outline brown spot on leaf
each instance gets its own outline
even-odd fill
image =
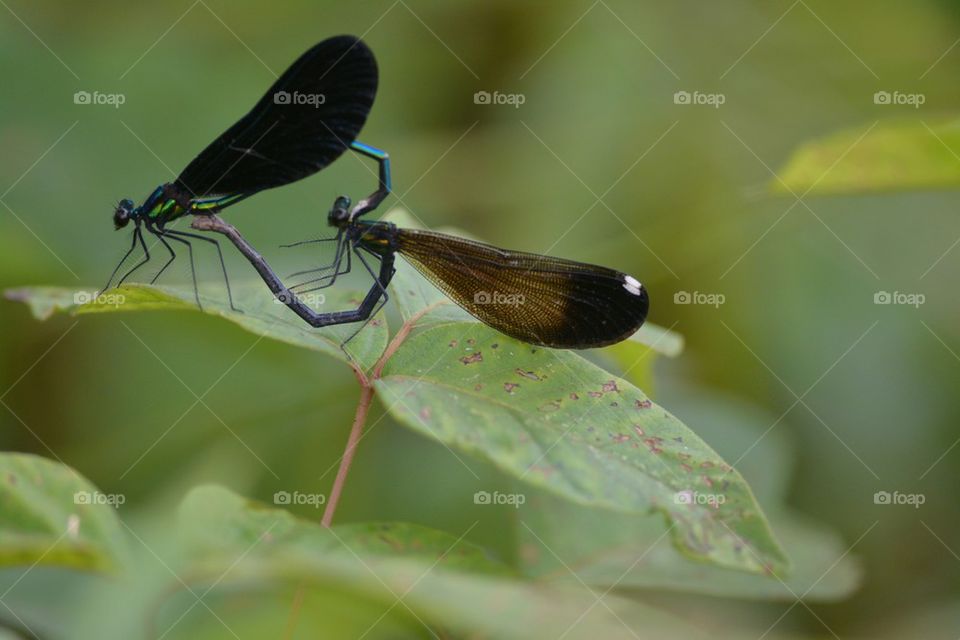
[[[702,475],[701,478],[705,484],[709,487],[713,487],[714,483],[713,479],[706,475]]]
[[[663,452],[663,449],[658,446],[661,441],[662,443],[662,438],[654,436],[654,437],[645,438],[644,441],[647,445],[650,451],[655,454],[659,454]]]
[[[579,400],[579,395],[574,392],[573,392],[568,396],[573,400]]]
[[[430,419],[431,415],[431,411],[430,411],[429,407],[423,407],[419,413],[420,418],[425,421]]]
[[[457,347],[459,343],[458,342],[456,339],[450,340],[449,347],[453,348]]]
[[[593,398],[598,398],[603,396],[602,392],[599,392],[592,391],[588,392],[588,395]]]
[[[622,443],[627,442],[631,440],[630,436],[626,434],[616,434],[612,436],[612,440],[616,443]]]
[[[652,401],[648,400],[636,400],[634,404],[637,409],[649,409],[652,405]]]
[[[691,466],[683,462],[680,466],[685,472],[690,473],[693,469]]]
[[[481,350],[476,352],[460,358],[459,357],[459,361],[466,365],[484,361]]]
[[[479,391],[483,389],[484,385],[481,383],[479,383],[474,386],[475,391]]]
[[[505,382],[503,386],[504,386],[504,390],[508,393],[512,395],[515,389],[521,385],[515,383],[509,382]]]
[[[473,345],[475,344],[475,340],[476,339],[470,338],[467,340],[467,344],[472,346]]]
[[[550,412],[560,410],[561,406],[559,401],[550,401],[540,406],[538,410],[545,412]]]
[[[708,469],[714,467],[714,463],[709,461],[705,461],[700,464],[700,468],[704,469]]]
[[[499,346],[499,344],[497,343],[493,343],[491,346],[492,349],[497,349]]]
[[[645,431],[638,425],[634,425],[634,429],[638,435],[642,437],[645,435]]]
[[[383,542],[391,547],[397,551],[403,550],[403,546],[401,542],[394,537],[385,534],[381,534],[376,536]]]
[[[526,371],[520,368],[516,368],[515,372],[522,377],[532,380],[536,381],[540,381],[543,379],[533,371]]]
[[[615,380],[609,380],[602,385],[602,391],[606,393],[613,392],[619,392],[619,389],[616,384]]]

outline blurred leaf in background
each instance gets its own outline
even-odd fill
[[[918,189],[952,188],[960,184],[960,124],[956,120],[928,122],[920,119],[912,118],[889,122],[875,122],[860,131],[844,131],[804,145],[795,153],[781,172],[781,180],[771,184],[775,192],[807,192],[817,194],[848,193]]]

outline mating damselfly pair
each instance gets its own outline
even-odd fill
[[[170,228],[173,221],[192,215],[192,229],[217,232],[227,237],[254,267],[275,296],[314,328],[368,320],[389,297],[387,288],[395,272],[395,257],[398,253],[455,302],[479,320],[509,336],[533,344],[557,348],[593,348],[619,342],[635,332],[645,320],[649,305],[648,293],[637,279],[613,269],[531,253],[505,250],[486,244],[425,230],[403,229],[389,222],[364,220],[392,191],[389,154],[356,140],[374,103],[379,74],[373,53],[359,38],[341,35],[320,42],[294,62],[247,114],[204,149],[173,182],[158,186],[139,207],[128,198],[119,202],[113,216],[116,229],[134,223],[130,248],[113,272],[104,290],[110,287],[125,262],[139,247],[143,257],[119,279],[118,286],[152,258],[143,233],[152,234],[164,248],[166,260],[151,281],[155,281],[176,257],[174,245],[188,248],[196,300],[199,305],[192,241],[212,243],[218,254],[230,305],[236,310],[219,242],[210,236]],[[326,218],[335,231],[332,263],[297,273],[308,279],[288,288],[251,244],[216,214],[228,207],[264,190],[295,182],[325,168],[349,149],[378,161],[378,188],[355,204],[346,196],[337,197]],[[302,302],[296,294],[327,287],[352,269],[355,259],[374,280],[370,290],[355,309],[320,313]],[[490,304],[489,291],[520,303]]]

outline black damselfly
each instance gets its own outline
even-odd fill
[[[363,42],[353,36],[338,36],[320,42],[295,61],[246,115],[216,139],[191,162],[175,181],[158,186],[139,207],[132,200],[124,199],[116,207],[113,218],[116,229],[124,228],[131,220],[135,225],[131,246],[112,273],[104,290],[109,288],[122,265],[139,245],[143,252],[143,258],[120,278],[118,286],[151,258],[142,230],[155,236],[170,255],[151,281],[155,282],[177,256],[169,241],[184,244],[189,252],[196,302],[200,304],[191,240],[201,240],[213,244],[217,251],[226,284],[230,306],[235,309],[222,253],[215,239],[169,227],[172,222],[187,215],[197,218],[210,216],[260,191],[294,182],[323,169],[349,148],[361,154],[376,158],[386,167],[387,182],[362,203],[369,210],[376,207],[389,190],[389,162],[386,153],[355,141],[373,104],[378,82],[377,66],[372,52]]]

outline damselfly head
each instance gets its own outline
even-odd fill
[[[344,226],[350,222],[350,214],[351,200],[348,196],[342,195],[337,197],[328,215],[328,221],[331,226],[340,227]]]
[[[126,226],[133,214],[135,206],[133,201],[129,199],[123,199],[118,204],[114,213],[113,218],[115,229],[120,229]]]

